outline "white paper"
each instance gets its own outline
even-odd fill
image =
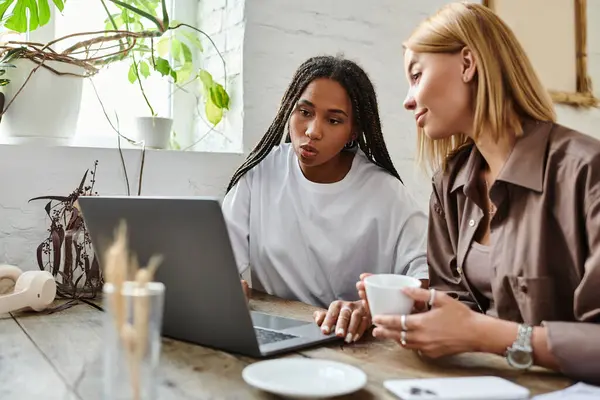
[[[563,390],[562,390],[532,397],[532,400],[596,400],[600,399],[600,387],[590,385],[583,383],[578,383]]]

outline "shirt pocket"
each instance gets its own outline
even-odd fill
[[[524,322],[533,325],[540,325],[542,321],[556,319],[556,304],[555,299],[556,295],[554,279],[550,277],[535,277],[509,276],[509,281]]]

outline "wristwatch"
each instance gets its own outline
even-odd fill
[[[506,357],[508,364],[514,368],[521,369],[529,369],[533,364],[533,351],[531,343],[531,339],[533,331],[532,327],[526,324],[520,324],[518,327],[518,331],[517,338],[510,348],[509,346],[506,351]]]

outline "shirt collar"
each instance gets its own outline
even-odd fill
[[[547,147],[552,126],[551,122],[536,121],[528,120],[523,124],[523,135],[518,138],[504,166],[498,175],[497,180],[513,184],[539,192],[543,192],[543,184]],[[465,192],[469,191],[471,186],[477,183],[477,174],[483,162],[483,157],[474,145],[467,161],[457,174],[452,187],[451,192],[463,187]]]

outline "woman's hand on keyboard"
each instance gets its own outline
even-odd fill
[[[363,307],[363,302],[359,300],[355,302],[343,301],[333,301],[327,311],[317,311],[313,314],[316,323],[320,326],[323,333],[328,335],[334,328],[336,336],[344,338],[347,343],[355,342],[360,338],[371,324],[371,317],[368,311]]]

